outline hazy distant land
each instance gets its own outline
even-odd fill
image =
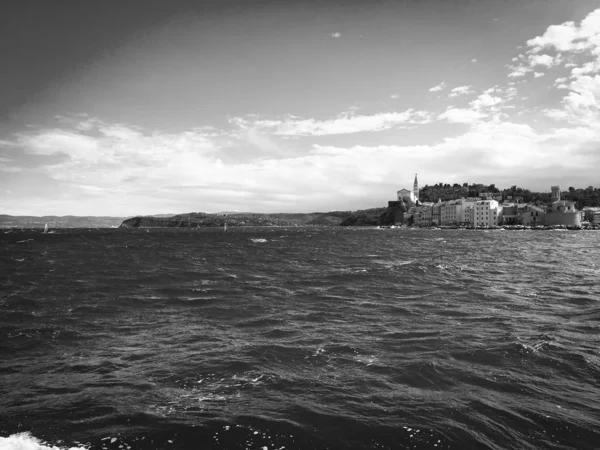
[[[71,215],[65,216],[22,216],[0,215],[0,228],[43,228],[47,223],[50,228],[106,228],[117,227],[127,218],[123,217],[99,216],[75,216]]]
[[[225,222],[231,227],[240,226],[302,226],[377,225],[389,223],[384,218],[387,208],[383,207],[356,211],[342,211],[306,213],[277,213],[269,214],[246,212],[209,213],[197,212],[171,215],[163,214],[148,216],[122,217],[94,216],[22,216],[0,215],[0,228],[43,228],[46,222],[50,228],[109,228],[122,227],[126,228],[172,227],[223,227]]]

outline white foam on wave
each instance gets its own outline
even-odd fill
[[[33,436],[28,432],[14,434],[6,438],[4,437],[0,437],[0,450],[66,450],[64,449],[73,450],[88,450],[88,447],[83,446],[77,447],[60,447],[51,445]]]
[[[267,241],[267,239],[261,238],[252,238],[251,241],[255,243],[266,243]]]

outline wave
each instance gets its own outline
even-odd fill
[[[43,441],[35,437],[28,432],[23,432],[11,435],[8,437],[0,437],[0,450],[89,450],[89,446],[67,446],[53,445]]]

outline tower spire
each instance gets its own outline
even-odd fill
[[[413,192],[415,199],[415,201],[419,199],[419,189],[417,175],[415,172],[415,176],[413,188]]]

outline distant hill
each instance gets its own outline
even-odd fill
[[[270,214],[254,213],[237,213],[213,214],[198,212],[177,215],[166,218],[154,216],[139,216],[124,220],[120,227],[144,228],[149,227],[223,227],[226,221],[228,227],[245,226],[360,226],[387,224],[384,217],[387,210],[385,207],[359,211],[334,211],[323,213],[319,212],[311,213],[274,213]]]
[[[500,197],[504,200],[508,200],[516,198],[520,198],[521,202],[530,203],[547,203],[551,201],[550,185],[547,192],[535,192],[515,186],[505,189],[498,189],[494,184],[488,185],[463,183],[462,185],[457,183],[452,185],[442,183],[438,183],[434,185],[426,185],[420,189],[419,198],[421,202],[436,202],[439,200],[444,201],[456,199],[463,197],[476,197],[481,193],[489,192]],[[571,187],[561,192],[561,199],[568,200],[575,202],[578,209],[600,206],[600,189],[590,186],[584,189]]]
[[[103,228],[118,227],[125,218],[121,217],[98,216],[22,216],[0,215],[0,228],[8,228],[12,227],[23,228],[43,228],[47,222],[49,228]]]
[[[304,213],[273,213],[269,214],[245,212],[230,212],[213,214],[209,213],[197,212],[182,214],[161,214],[149,216],[138,216],[130,218],[105,216],[22,216],[0,215],[0,228],[43,228],[46,222],[50,228],[103,228],[120,227],[129,228],[166,227],[222,227],[226,221],[228,227],[245,226],[366,226],[386,225],[393,222],[393,217],[386,208],[374,208],[366,210],[350,211],[339,211]]]

